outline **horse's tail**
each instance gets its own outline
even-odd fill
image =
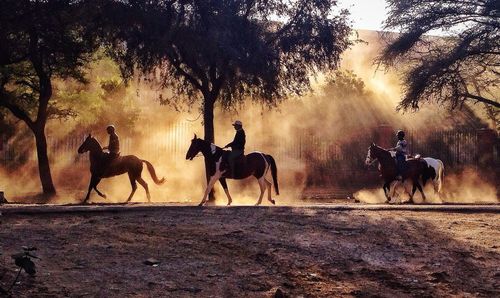
[[[277,195],[279,195],[279,189],[277,175],[277,168],[276,163],[274,159],[271,155],[266,155],[270,164],[273,181],[276,194]]]
[[[440,193],[442,188],[444,177],[444,170],[445,170],[443,162],[440,160],[438,160],[439,166],[440,164],[438,171],[439,171],[438,176],[438,185],[437,192]]]
[[[159,185],[164,183],[165,182],[165,178],[159,179],[158,178],[156,174],[155,170],[152,164],[146,160],[142,160],[146,165],[149,172],[152,178],[155,183],[155,184]]]

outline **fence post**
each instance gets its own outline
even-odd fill
[[[494,162],[494,149],[497,139],[497,134],[495,130],[489,129],[478,129],[477,132],[477,147],[478,161],[479,165],[486,166],[493,166]]]
[[[392,143],[394,142],[394,131],[393,129],[390,125],[382,124],[377,127],[374,138],[377,145],[383,148],[387,148],[392,147]]]

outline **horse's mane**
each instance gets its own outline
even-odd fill
[[[377,149],[377,150],[386,154],[387,154],[387,155],[392,157],[392,155],[391,151],[389,151],[375,144],[372,145],[372,146]]]
[[[92,136],[90,139],[90,140],[102,150],[102,147],[100,143],[96,138]]]
[[[209,146],[213,145],[218,149],[222,149],[222,148],[206,140],[200,138],[196,139],[205,145],[211,147]]]

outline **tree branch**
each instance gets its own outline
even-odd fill
[[[178,61],[179,60],[171,59],[170,63],[173,65],[176,70],[194,86],[201,91],[202,91],[203,88],[199,81],[193,76],[186,71],[180,66],[180,62]]]
[[[35,124],[26,112],[16,105],[7,100],[9,96],[4,90],[0,90],[0,106],[7,108],[14,116],[23,121],[32,129],[34,128],[34,124]]]
[[[488,104],[497,108],[500,108],[500,103],[493,100],[488,99],[481,96],[476,95],[468,93],[464,93],[466,94],[462,94],[462,96],[472,99],[477,100],[475,101],[482,102]]]

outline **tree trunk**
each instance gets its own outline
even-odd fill
[[[54,195],[56,192],[52,179],[49,162],[47,150],[47,143],[45,134],[44,127],[43,128],[37,129],[33,131],[35,136],[38,162],[39,174],[42,186],[43,192],[46,195]]]
[[[204,140],[205,140],[211,143],[215,143],[214,134],[214,104],[215,100],[210,96],[205,96],[204,99],[203,117],[204,131]],[[209,171],[209,165],[206,159],[205,160],[206,179],[208,184],[210,178]],[[212,201],[215,199],[213,188],[209,195],[209,200]]]

